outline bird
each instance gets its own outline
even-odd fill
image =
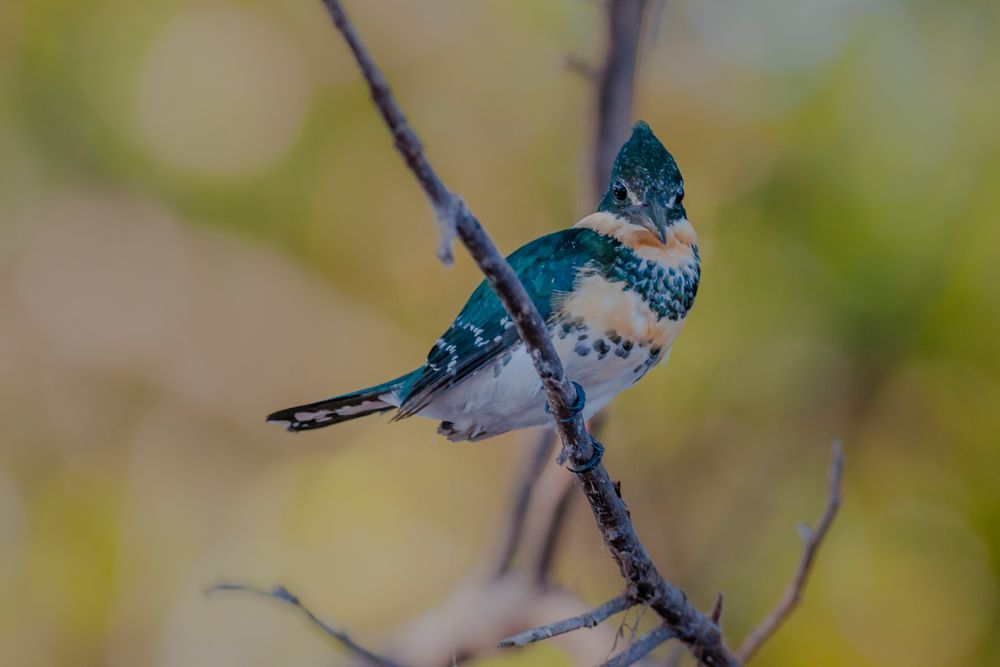
[[[506,257],[546,324],[567,376],[577,389],[578,409],[588,419],[667,358],[696,299],[701,269],[697,237],[684,209],[684,181],[674,159],[645,121],[637,121],[613,162],[608,187],[595,210],[573,226],[533,240]],[[266,420],[294,432],[321,428],[364,416],[396,410],[393,421],[417,415],[441,421],[437,431],[452,441],[478,441],[515,430],[551,424],[545,392],[516,326],[485,279],[473,292],[456,318],[430,349],[424,364],[408,373],[375,386],[274,412]]]

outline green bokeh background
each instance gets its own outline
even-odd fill
[[[316,1],[15,0],[0,4],[0,550],[0,647],[8,665],[317,665],[344,659],[294,615],[248,600],[203,598],[200,587],[221,576],[285,582],[374,644],[445,596],[493,541],[506,513],[509,483],[532,440],[516,433],[473,447],[442,442],[430,422],[370,419],[294,439],[261,423],[268,410],[383,380],[416,364],[479,278],[463,252],[450,270],[436,262],[433,217],[375,115],[348,55]],[[726,593],[724,631],[736,641],[778,596],[799,553],[795,524],[818,515],[830,441],[842,437],[847,453],[846,504],[815,571],[803,608],[761,655],[759,665],[959,667],[1000,664],[1000,130],[1000,5],[994,2],[811,0],[802,3],[669,1],[643,45],[636,106],[674,153],[686,177],[687,209],[701,237],[704,276],[699,299],[669,363],[614,404],[604,440],[639,529],[660,568],[705,608],[719,589]],[[596,62],[603,47],[600,5],[581,1],[380,1],[349,6],[447,184],[462,194],[504,250],[571,223],[593,204],[586,190],[593,98],[588,82],[563,66],[568,53]],[[620,583],[582,504],[575,506],[558,565],[558,580],[597,603]],[[546,646],[488,658],[495,665],[567,664],[558,649]]]

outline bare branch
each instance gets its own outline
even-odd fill
[[[650,9],[648,10],[649,16],[647,23],[649,27],[647,44],[651,47],[657,43],[660,34],[660,30],[662,22],[662,18],[666,5],[666,0],[652,0]]]
[[[604,540],[628,585],[627,592],[631,600],[651,606],[688,646],[697,658],[710,667],[739,665],[737,659],[726,647],[716,624],[689,602],[684,592],[666,581],[656,569],[635,531],[626,508],[606,470],[601,464],[585,469],[597,451],[580,415],[571,409],[576,393],[568,381],[545,324],[516,275],[461,199],[445,187],[424,156],[419,140],[406,122],[382,75],[347,18],[339,0],[324,0],[324,4],[350,47],[370,88],[373,100],[393,135],[398,149],[425,190],[446,230],[454,228],[509,314],[541,380],[563,447],[558,461],[584,470],[577,474]],[[610,5],[611,19],[616,27],[629,20],[641,27],[641,9],[644,2],[637,0],[613,0]],[[608,91],[620,85],[609,80],[617,65],[606,68]],[[634,52],[629,63],[634,64]]]
[[[842,502],[842,480],[844,460],[842,444],[839,440],[834,442],[828,476],[827,502],[815,532],[810,530],[804,537],[805,542],[803,553],[793,578],[776,607],[750,632],[737,651],[738,655],[744,663],[748,662],[768,639],[780,628],[801,601],[806,584],[818,551],[831,527]]]
[[[455,230],[507,310],[530,354],[535,368],[543,384],[554,418],[557,422],[568,459],[579,465],[589,461],[594,451],[580,414],[575,416],[571,408],[575,398],[575,391],[564,376],[562,365],[549,336],[544,322],[515,273],[461,199],[446,188],[424,155],[421,143],[405,119],[380,70],[371,57],[349,20],[339,0],[322,0],[334,23],[348,44],[369,86],[372,98],[395,140],[395,145],[418,180],[431,202],[438,220],[443,222],[445,240],[450,241],[451,230]],[[450,262],[450,249],[443,253]]]
[[[543,471],[551,456],[555,442],[554,430],[544,429],[540,435],[533,455],[528,462],[520,478],[514,500],[509,524],[496,569],[496,575],[501,576],[510,569],[522,538],[528,509],[533,491]]]
[[[610,175],[610,169],[619,147],[625,138],[624,134],[631,121],[635,77],[643,14],[646,7],[646,0],[610,0],[607,5],[608,19],[607,52],[605,63],[600,73],[598,97],[597,129],[592,186],[593,191],[599,197],[607,185]]]
[[[246,584],[227,582],[223,582],[206,588],[205,593],[210,594],[225,591],[242,592],[273,599],[285,604],[293,606],[300,610],[309,620],[313,624],[363,662],[373,667],[402,667],[400,663],[376,654],[361,646],[343,631],[335,628],[322,620],[295,595],[279,584],[269,590]]]
[[[407,122],[382,73],[349,22],[339,0],[323,0],[328,12],[350,48],[369,86],[372,97],[392,135],[397,149],[404,158],[411,171],[415,174],[433,206],[441,229],[437,254],[440,260],[449,266],[453,260],[451,244],[456,232],[456,221],[464,207],[460,199],[446,188],[425,157],[421,142]]]
[[[498,579],[489,572],[487,576],[471,577],[459,583],[439,606],[425,610],[409,622],[394,631],[387,655],[401,657],[412,667],[439,667],[452,664],[452,656],[476,657],[495,652],[498,638],[513,634],[525,628],[544,624],[554,618],[565,618],[587,612],[589,607],[571,593],[557,587],[541,587],[529,568],[515,567]],[[558,642],[573,664],[592,664],[596,655],[603,655],[615,640],[615,629],[611,623],[604,623],[585,632],[565,634],[550,641]]]
[[[545,534],[536,569],[536,575],[540,583],[546,582],[551,571],[562,530],[573,496],[573,485],[566,485],[562,491],[551,513]]]
[[[723,608],[723,593],[718,592],[709,615],[715,623],[719,624]]]
[[[612,657],[599,667],[626,667],[636,663],[666,641],[674,637],[675,633],[668,627],[661,625],[633,642],[626,650]]]
[[[622,594],[584,614],[528,630],[504,639],[497,643],[499,648],[522,646],[579,629],[595,627],[606,619],[635,605],[633,601],[626,595]]]

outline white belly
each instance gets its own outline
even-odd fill
[[[551,424],[553,419],[545,411],[546,397],[530,358],[523,345],[518,345],[509,354],[455,386],[442,392],[419,415],[443,421],[441,431],[452,440],[480,440],[512,430]],[[633,384],[669,354],[669,349],[657,349],[646,343],[632,343],[629,350],[622,343],[614,344],[602,336],[595,338],[587,329],[579,328],[554,339],[557,351],[563,361],[566,377],[582,386],[586,394],[584,417],[589,418],[604,407],[619,393]]]

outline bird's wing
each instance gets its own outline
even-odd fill
[[[414,415],[430,404],[438,393],[457,384],[495,360],[519,341],[518,333],[502,304],[485,279],[473,293],[455,320],[430,351],[425,365],[402,390],[402,403],[394,419],[400,419]],[[607,265],[614,252],[615,241],[585,228],[572,228],[544,236],[522,247],[507,258],[544,320],[551,321],[556,298],[572,291],[578,272],[588,267],[600,268]]]

